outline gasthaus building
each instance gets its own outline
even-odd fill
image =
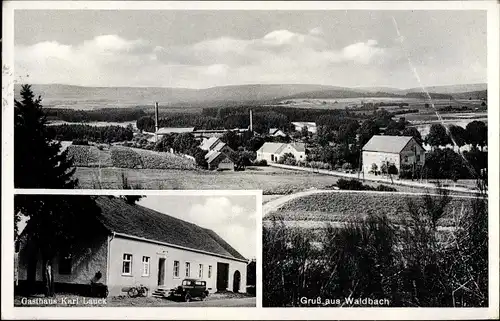
[[[171,289],[181,284],[184,278],[205,280],[209,292],[223,291],[246,292],[247,260],[230,245],[213,231],[196,225],[138,205],[132,205],[119,198],[111,196],[97,196],[96,202],[101,211],[96,229],[89,234],[89,238],[70,253],[62,253],[53,262],[53,276],[57,289],[81,288],[93,282],[104,283],[108,288],[110,296],[126,295],[129,287],[141,284],[148,287],[150,295],[157,290]],[[28,268],[35,269],[29,264],[31,255],[29,244],[21,241],[18,256],[18,281],[22,282],[27,280]],[[36,267],[36,281],[42,281],[42,268],[40,258]]]

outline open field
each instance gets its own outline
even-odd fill
[[[139,185],[143,189],[236,189],[263,190],[263,194],[270,195],[283,195],[309,189],[322,189],[335,183],[340,177],[304,172],[299,172],[268,167],[249,167],[244,171],[239,172],[229,171],[218,172],[197,170],[185,171],[178,170],[101,168],[77,167],[75,175],[79,181],[79,188],[97,188],[114,189],[121,188],[121,176],[124,172],[130,185]],[[422,189],[397,186],[393,186],[400,191],[422,192]],[[374,186],[379,184],[368,184]]]
[[[165,152],[159,152],[136,148],[119,146],[103,147],[99,148],[92,145],[67,145],[68,156],[73,158],[76,166],[93,167],[99,167],[104,168],[108,167],[129,168],[167,169],[197,170],[194,162],[181,156]]]
[[[276,219],[287,221],[302,222],[298,224],[295,223],[292,225],[313,228],[321,228],[323,223],[328,222],[344,222],[350,220],[358,221],[372,215],[385,215],[396,223],[402,223],[407,216],[408,210],[408,201],[412,200],[418,204],[422,204],[422,195],[409,195],[394,193],[375,193],[339,191],[339,192],[317,194],[296,198],[286,203],[273,213],[271,213],[265,218],[269,220]],[[459,213],[470,204],[471,198],[465,197],[454,197],[445,210],[447,214],[442,220],[440,225],[445,226],[452,225],[454,216]]]
[[[403,108],[407,109],[419,108],[425,108],[426,99],[418,98],[392,97],[357,97],[359,98],[315,99],[312,98],[308,99],[301,98],[293,99],[286,99],[280,102],[279,106],[320,109],[338,109],[351,108],[359,106],[363,103],[378,103],[383,102],[391,106],[397,106],[401,103],[405,103],[409,104]],[[454,107],[461,107],[462,105],[475,106],[480,107],[482,100],[464,100],[434,99],[432,100],[436,107],[444,107],[450,105]]]

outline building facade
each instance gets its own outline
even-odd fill
[[[375,135],[364,145],[362,152],[363,173],[371,173],[374,164],[376,165],[379,171],[384,164],[394,164],[400,173],[402,165],[412,165],[423,166],[425,159],[425,150],[413,137],[407,136],[385,136]]]
[[[257,152],[256,158],[258,161],[262,160],[266,160],[267,162],[276,163],[284,154],[289,153],[293,154],[297,161],[304,161],[306,158],[306,151],[304,143],[274,143],[266,142]]]
[[[213,231],[195,225],[137,205],[131,205],[116,197],[99,196],[96,201],[103,213],[99,224],[88,239],[79,243],[68,253],[60,253],[53,263],[53,274],[55,283],[60,287],[71,288],[88,286],[92,282],[104,283],[108,288],[110,296],[126,295],[129,288],[141,284],[149,288],[149,294],[158,289],[170,289],[180,285],[183,279],[192,278],[206,281],[208,290],[212,293],[218,291],[229,291],[246,292],[247,260]],[[42,269],[40,257],[34,262],[37,255],[32,249],[27,241],[19,249],[18,277],[20,281],[27,281],[31,272],[36,281],[42,282]]]

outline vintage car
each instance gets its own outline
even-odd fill
[[[180,285],[170,291],[169,296],[175,298],[179,298],[187,302],[188,302],[195,298],[202,300],[208,296],[209,292],[206,286],[206,281],[195,279],[184,279]]]

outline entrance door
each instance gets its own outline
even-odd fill
[[[234,273],[233,280],[233,292],[235,293],[239,292],[240,288],[240,284],[241,276],[240,272],[237,269]]]
[[[159,258],[158,265],[158,284],[159,286],[164,285],[165,279],[165,263],[166,259],[164,258]]]
[[[228,284],[229,268],[229,264],[223,263],[219,263],[218,261],[217,266],[217,291],[224,291],[228,289]]]

